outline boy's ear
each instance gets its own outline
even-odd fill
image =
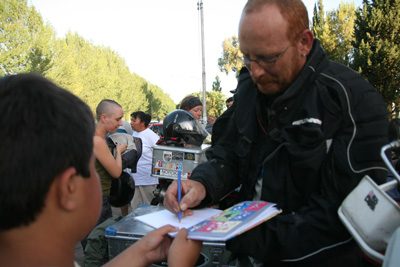
[[[58,200],[61,207],[62,208],[69,211],[76,210],[78,202],[77,201],[77,195],[79,183],[75,168],[69,167],[58,175]]]

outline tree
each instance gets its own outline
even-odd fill
[[[233,37],[228,38],[223,41],[222,48],[223,48],[222,55],[218,60],[218,65],[221,72],[225,72],[227,75],[232,71],[236,73],[236,76],[238,76],[240,70],[244,64],[242,63],[241,59],[243,55],[239,49],[239,42],[237,37],[235,36],[231,36]]]
[[[175,104],[168,94],[165,94],[158,86],[151,84],[146,84],[145,89],[144,91],[146,95],[147,101],[149,103],[148,107],[149,108],[144,111],[146,112],[150,114],[151,114],[152,118],[163,118],[169,113],[174,110],[175,110]]]
[[[314,12],[312,30],[315,37],[321,41],[321,44],[325,51],[329,59],[348,65],[352,57],[353,49],[352,44],[351,44],[354,39],[353,35],[355,15],[355,4],[353,3],[348,4],[341,2],[338,8],[331,11],[328,11],[325,18],[324,10],[322,0],[319,0],[318,5],[316,4],[314,8]]]
[[[144,79],[137,75],[131,74],[124,60],[116,53],[109,48],[95,45],[75,33],[67,33],[64,39],[57,40],[54,50],[54,64],[49,72],[48,77],[61,86],[69,90],[78,96],[90,106],[93,111],[102,99],[110,98],[120,103],[125,111],[125,118],[129,118],[130,112],[146,109],[148,105],[143,87],[147,83]]]
[[[23,72],[36,72],[51,80],[60,86],[70,91],[79,97],[89,105],[93,112],[102,99],[111,98],[119,102],[125,111],[125,118],[129,118],[130,113],[134,111],[152,109],[153,115],[164,116],[174,109],[174,104],[169,95],[163,93],[162,89],[151,84],[138,75],[130,73],[129,69],[122,57],[108,47],[97,46],[75,33],[68,32],[64,38],[58,39],[50,25],[44,24],[41,16],[33,6],[29,7],[26,0],[1,0],[0,5],[0,74],[8,75]],[[148,87],[151,94],[151,98],[146,97]],[[150,106],[149,100],[153,101]]]
[[[338,9],[328,12],[327,17],[327,22],[330,29],[334,37],[334,48],[327,52],[330,59],[341,63],[349,66],[352,56],[353,52],[353,48],[352,43],[354,40],[354,22],[356,17],[355,12],[355,6],[354,2],[350,3],[343,3],[342,1]]]
[[[41,74],[45,74],[51,66],[52,55],[51,46],[55,37],[55,34],[51,27],[43,24],[41,15],[36,11],[34,7],[29,7],[26,0],[2,0],[0,3],[0,72],[4,74],[15,74],[21,72],[36,72]]]
[[[400,98],[399,94],[400,84],[400,0],[376,0],[371,3],[367,0],[363,0],[363,9],[360,8],[356,13],[355,30],[355,41],[353,42],[354,50],[354,61],[351,68],[359,71],[380,93],[384,99],[391,113],[398,116],[400,108]]]
[[[322,36],[324,36],[323,34],[326,23],[324,11],[324,8],[322,0],[318,0],[318,3],[315,3],[314,7],[313,20],[312,19],[313,24],[311,28],[313,32],[315,37],[321,39]]]
[[[222,91],[222,87],[220,86],[221,82],[218,75],[215,78],[215,80],[212,85],[212,91],[222,92],[220,91]]]
[[[126,120],[130,120],[130,113],[141,110],[145,112],[148,107],[149,103],[145,92],[145,88],[148,83],[145,79],[138,75],[134,73],[125,76],[126,78],[122,81],[125,85],[121,97],[122,104],[124,108]]]

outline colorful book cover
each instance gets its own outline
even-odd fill
[[[216,215],[204,220],[189,228],[188,229],[188,237],[192,239],[215,241],[225,241],[238,235],[250,229],[275,216],[281,212],[281,210],[277,209],[274,203],[272,203],[261,201],[246,201],[237,204],[227,209]]]

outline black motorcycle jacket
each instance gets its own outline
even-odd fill
[[[243,73],[240,77],[233,105],[216,122],[213,129],[213,143],[207,154],[209,161],[198,166],[191,175],[191,179],[202,183],[207,191],[207,197],[202,201],[202,206],[218,203],[221,198],[240,186],[239,201],[252,200],[256,195],[256,184],[261,185],[261,191],[257,198],[276,203],[283,212],[274,218],[235,238],[227,243],[228,249],[237,254],[249,255],[262,262],[296,262],[313,261],[321,257],[326,257],[332,249],[348,242],[352,238],[338,218],[337,211],[343,200],[357,185],[364,175],[368,175],[378,183],[384,183],[387,173],[380,155],[380,148],[388,143],[387,136],[388,114],[385,104],[377,91],[361,76],[346,66],[328,60],[318,40],[315,39],[313,47],[301,72],[289,88],[280,95],[272,97],[261,94],[251,79],[249,73]]]

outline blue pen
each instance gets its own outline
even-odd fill
[[[178,170],[178,202],[180,205],[181,197],[181,172],[182,171]],[[178,216],[179,222],[181,222],[182,214],[181,209],[180,211],[180,207],[179,206],[179,211]]]

